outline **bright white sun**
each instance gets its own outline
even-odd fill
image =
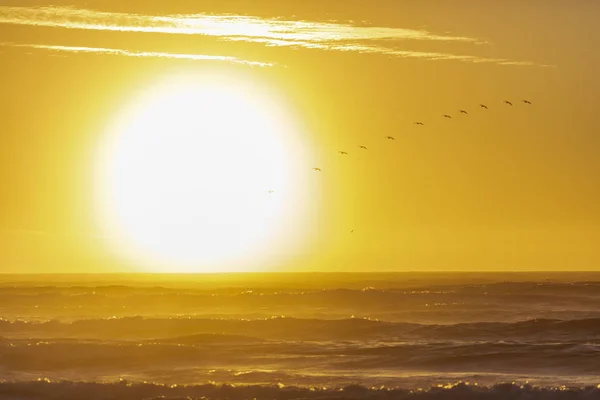
[[[214,76],[192,78],[188,76],[170,80],[145,92],[107,134],[102,144],[97,166],[99,216],[105,234],[120,252],[134,260],[146,270],[165,272],[214,272],[255,269],[271,250],[285,245],[280,238],[287,237],[288,243],[303,233],[298,221],[302,216],[302,197],[308,194],[302,187],[303,161],[296,127],[279,102],[253,85]]]

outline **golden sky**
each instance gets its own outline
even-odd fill
[[[596,113],[600,98],[600,30],[600,2],[580,0],[443,0],[431,0],[175,1],[95,1],[55,2],[6,0],[0,3],[0,254],[1,272],[98,272],[143,271],[145,267],[123,256],[105,237],[94,204],[98,189],[93,174],[96,149],[121,113],[149,87],[172,76],[187,74],[235,77],[274,95],[294,120],[303,150],[287,149],[286,157],[323,170],[285,183],[289,190],[286,220],[290,221],[251,269],[347,271],[502,270],[594,270],[600,268],[600,123]],[[253,263],[252,255],[236,264]],[[218,262],[207,270],[219,271]]]

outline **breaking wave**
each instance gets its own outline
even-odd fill
[[[36,399],[43,398],[58,398],[66,400],[101,398],[106,399],[146,399],[179,400],[199,398],[242,400],[247,399],[265,400],[278,399],[290,400],[299,399],[317,399],[321,400],[332,399],[388,399],[399,400],[418,399],[437,400],[464,399],[471,400],[488,399],[492,400],[509,399],[570,400],[599,398],[600,389],[594,386],[582,387],[538,387],[508,383],[489,386],[481,386],[465,383],[440,385],[426,389],[378,388],[369,388],[358,385],[352,385],[331,389],[316,387],[303,388],[299,387],[286,387],[282,385],[263,386],[203,385],[191,386],[163,385],[151,383],[133,383],[125,380],[113,383],[88,383],[67,381],[53,382],[42,379],[34,382],[10,382],[0,383],[0,398]]]

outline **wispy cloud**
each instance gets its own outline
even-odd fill
[[[159,16],[104,12],[66,7],[18,7],[0,6],[0,23],[17,24],[80,29],[167,33],[174,34],[195,34],[229,38],[237,37],[274,39],[276,41],[313,42],[378,39],[401,39],[445,41],[477,42],[477,39],[455,36],[436,35],[423,30],[417,30],[381,27],[365,27],[334,23],[298,21],[275,19],[266,19],[249,16],[217,15],[202,14]]]
[[[40,49],[59,52],[82,53],[89,53],[124,56],[137,57],[165,58],[204,61],[222,61],[247,65],[265,67],[274,65],[270,63],[243,60],[235,57],[227,56],[221,56],[194,54],[171,53],[161,52],[142,52],[117,49],[90,47],[68,46],[28,44],[0,43],[0,46],[5,46],[21,48]]]
[[[400,42],[409,40],[416,41],[450,42],[480,44],[485,43],[475,38],[447,35],[439,35],[423,30],[382,27],[359,26],[331,22],[297,21],[272,18],[266,19],[250,16],[195,14],[158,16],[105,12],[67,7],[20,7],[0,6],[0,23],[61,28],[129,32],[150,32],[155,33],[197,35],[216,37],[223,40],[259,43],[269,46],[280,46],[308,48],[342,52],[373,53],[405,58],[418,58],[434,60],[454,60],[466,62],[482,62],[512,65],[533,65],[528,62],[518,62],[497,58],[486,58],[473,55],[458,55],[443,53],[398,50]],[[107,54],[116,54],[141,57],[148,56],[158,56],[166,53],[121,52],[116,50],[105,49]],[[188,55],[169,55],[170,58],[192,58]],[[385,43],[373,46],[374,42]]]
[[[503,65],[526,66],[531,66],[536,64],[526,61],[514,61],[503,58],[489,58],[472,55],[465,55],[446,53],[398,50],[379,46],[351,43],[347,43],[339,45],[325,43],[310,43],[286,42],[281,45],[289,45],[287,46],[300,45],[309,48],[335,51],[346,52],[350,52],[382,54],[402,58],[412,58],[432,60],[451,60],[474,63],[491,63]],[[257,42],[270,43],[271,41],[266,42],[258,37],[253,39],[239,39],[248,41]]]

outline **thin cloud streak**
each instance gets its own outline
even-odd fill
[[[20,7],[0,6],[0,23],[8,24],[92,30],[197,35],[215,37],[228,41],[236,41],[256,43],[274,47],[292,47],[341,52],[352,52],[366,54],[378,54],[403,58],[417,58],[431,60],[451,60],[474,63],[493,63],[503,65],[535,65],[534,63],[517,61],[500,58],[488,58],[471,55],[461,55],[433,52],[405,51],[396,49],[398,42],[406,40],[481,44],[485,42],[470,37],[438,35],[422,30],[381,27],[369,27],[327,22],[296,21],[277,19],[266,19],[250,16],[220,15],[199,14],[158,16],[105,12],[67,7]],[[109,49],[98,49],[94,52],[141,57],[162,57],[186,59],[209,59],[190,55],[180,54],[132,52]],[[373,41],[389,41],[390,46],[373,46]],[[77,51],[89,51],[82,47]],[[241,62],[229,59],[224,61]],[[59,45],[54,50],[61,50]]]
[[[437,35],[421,30],[381,27],[364,27],[335,23],[266,19],[249,16],[216,15],[202,14],[158,16],[104,12],[66,7],[20,7],[0,6],[0,23],[81,29],[180,34],[193,34],[223,37],[258,37],[270,39],[314,42],[379,39],[400,39],[442,41],[480,42],[473,38]]]
[[[475,63],[492,63],[502,65],[525,66],[533,66],[538,64],[526,61],[513,61],[508,59],[498,58],[487,58],[470,55],[460,55],[448,53],[411,51],[406,51],[391,49],[379,46],[375,46],[363,45],[355,43],[346,43],[342,45],[335,45],[318,43],[296,42],[291,42],[287,41],[280,43],[274,44],[270,41],[267,42],[259,38],[249,40],[245,39],[231,38],[234,41],[241,40],[262,43],[267,43],[273,46],[279,46],[302,47],[316,49],[344,52],[356,52],[366,54],[373,53],[402,58],[413,58],[430,60],[434,61],[441,60],[451,60]]]
[[[193,54],[172,53],[158,52],[142,52],[117,49],[89,47],[28,44],[0,43],[1,46],[22,48],[39,49],[61,52],[80,53],[88,53],[134,57],[140,57],[161,58],[187,60],[204,61],[221,61],[247,65],[252,66],[269,67],[275,65],[270,63],[244,60],[229,56],[220,56]]]

